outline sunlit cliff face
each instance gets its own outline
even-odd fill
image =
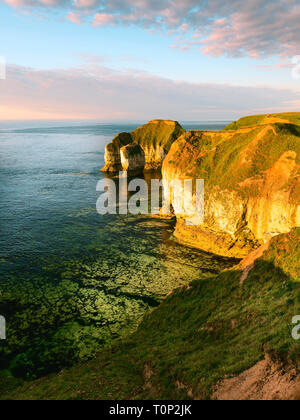
[[[173,145],[163,164],[163,177],[168,180],[187,177],[203,178],[205,182],[205,217],[203,226],[194,227],[188,226],[184,217],[178,218],[175,235],[182,241],[218,254],[243,257],[248,254],[250,250],[269,240],[273,236],[290,231],[293,227],[300,226],[300,131],[297,121],[279,118],[277,123],[275,116],[270,125],[270,118],[252,125],[239,127],[235,130],[226,130],[222,132],[190,132],[178,139]]]

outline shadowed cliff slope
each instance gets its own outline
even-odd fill
[[[26,384],[2,394],[2,398],[41,399],[167,399],[246,398],[267,399],[298,398],[300,379],[299,364],[300,344],[292,338],[292,318],[300,313],[300,228],[272,239],[259,259],[253,262],[246,279],[241,283],[245,267],[243,264],[214,277],[194,281],[190,286],[175,290],[158,308],[145,317],[137,332],[129,339],[98,355],[96,359],[47,378]],[[8,382],[12,388],[12,382],[2,376],[2,386]],[[242,395],[239,389],[248,391]],[[245,389],[250,382],[251,388]]]
[[[199,178],[205,180],[205,224],[198,227],[186,225],[184,216],[178,218],[175,236],[183,242],[222,255],[242,257],[277,234],[288,232],[291,228],[300,225],[300,126],[287,122],[273,122],[279,118],[270,116],[259,116],[261,124],[257,122],[258,117],[249,117],[250,122],[256,125],[244,126],[243,119],[235,123],[236,129],[219,132],[191,131],[181,136],[172,146],[164,162],[162,171],[164,179],[171,180],[179,178]],[[292,114],[294,119],[300,118],[300,114]]]

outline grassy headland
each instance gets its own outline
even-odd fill
[[[130,338],[102,352],[93,360],[57,374],[34,382],[26,383],[12,390],[12,383],[2,398],[7,399],[176,399],[194,398],[206,399],[211,397],[216,384],[224,378],[237,375],[264,359],[266,355],[285,364],[297,364],[300,356],[300,346],[292,337],[292,318],[300,312],[300,228],[296,228],[291,233],[273,238],[268,249],[249,272],[247,278],[241,283],[243,272],[240,266],[213,277],[195,281],[189,286],[174,291],[161,305],[146,316],[139,328]],[[1,378],[6,383],[10,383],[9,379]]]

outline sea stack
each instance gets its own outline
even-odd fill
[[[130,173],[136,172],[138,173],[143,171],[145,166],[145,154],[141,146],[135,143],[131,143],[121,148],[120,151],[121,162],[122,170],[125,171],[132,172]]]
[[[105,149],[105,165],[102,171],[105,172],[115,173],[124,170],[142,170],[147,171],[160,170],[163,162],[172,145],[185,131],[178,122],[166,120],[153,120],[129,133],[122,133],[117,135],[112,142],[107,145]],[[122,148],[123,162],[122,164],[121,150]],[[131,147],[123,149],[126,146]],[[138,150],[137,146],[141,147]]]

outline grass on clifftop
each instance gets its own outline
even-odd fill
[[[166,165],[172,166],[183,175],[206,179],[206,186],[218,186],[222,189],[239,187],[239,183],[251,178],[262,176],[264,172],[273,166],[286,151],[296,151],[296,163],[300,165],[300,127],[292,124],[277,123],[272,125],[262,126],[256,126],[246,131],[238,131],[234,133],[217,132],[211,133],[192,131],[181,137],[174,143],[164,165],[166,171]],[[247,196],[252,194],[256,195],[257,191],[247,191]]]
[[[120,133],[116,135],[112,142],[107,145],[107,149],[112,152],[118,152],[120,148],[129,144],[134,143],[138,143],[142,148],[149,147],[164,146],[165,151],[169,151],[172,144],[177,138],[185,132],[178,122],[161,120],[152,121],[138,128],[131,133]]]
[[[224,377],[239,374],[263,359],[266,353],[284,360],[298,360],[300,353],[300,344],[292,339],[292,318],[300,313],[300,228],[296,228],[289,234],[279,236],[273,239],[267,252],[255,264],[244,284],[240,284],[241,272],[238,268],[227,271],[218,276],[194,281],[189,288],[178,289],[157,308],[147,315],[136,333],[129,339],[100,354],[93,360],[52,376],[14,388],[13,380],[3,376],[0,380],[2,391],[2,399],[162,399],[209,398],[216,383]]]
[[[185,132],[178,122],[161,120],[152,121],[138,128],[134,131],[131,134],[134,142],[140,144],[143,148],[151,146],[153,147],[160,146],[164,146],[165,151],[169,151],[172,144],[177,138]]]
[[[283,119],[287,123],[289,122],[296,125],[300,125],[300,113],[295,112],[293,113],[283,113],[263,115],[248,116],[242,118],[237,121],[233,122],[224,128],[223,131],[234,130],[241,128],[250,127],[258,125],[273,123],[278,122],[283,122]]]

